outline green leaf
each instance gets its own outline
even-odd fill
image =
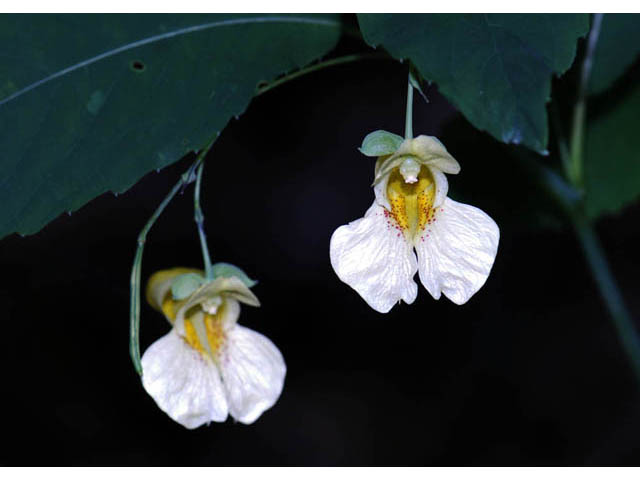
[[[589,86],[589,93],[594,94],[604,91],[636,60],[640,51],[640,14],[605,14],[602,21],[601,28],[593,59],[593,64]]]
[[[174,300],[181,300],[186,298],[199,288],[203,284],[205,283],[205,279],[201,275],[194,273],[187,273],[175,277],[171,284],[171,290]]]
[[[241,269],[232,264],[221,262],[212,265],[213,278],[223,277],[227,278],[236,277],[244,283],[248,288],[252,288],[254,286],[258,283],[256,280],[253,280]]]
[[[585,154],[585,202],[588,216],[594,218],[604,213],[616,212],[627,204],[638,199],[640,192],[640,136],[637,129],[640,124],[640,87],[636,87],[634,91],[610,112],[599,117],[589,124],[587,131]]]
[[[364,139],[360,148],[359,151],[365,155],[375,157],[393,154],[404,140],[404,138],[398,135],[382,130],[378,130],[368,134]]]
[[[548,138],[546,104],[550,97],[551,80],[553,73],[562,74],[571,66],[575,56],[577,38],[586,35],[589,28],[589,16],[583,14],[357,14],[365,40],[372,46],[382,45],[393,56],[400,59],[409,58],[424,78],[437,84],[439,89],[475,127],[488,132],[502,142],[520,144],[542,153],[546,151]]]
[[[147,172],[167,166],[192,150],[200,149],[225,127],[230,118],[241,114],[247,107],[259,83],[272,80],[281,73],[297,69],[328,52],[337,42],[341,29],[338,15],[205,14],[153,15],[0,15],[0,172],[0,238],[12,232],[33,234],[62,212],[77,209],[96,196],[110,190],[117,193],[125,191]]]

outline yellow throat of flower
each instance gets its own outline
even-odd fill
[[[219,277],[201,286],[185,299],[177,300],[173,297],[172,283],[177,276],[189,273],[195,273],[202,276],[202,271],[184,268],[174,268],[157,272],[149,279],[147,287],[147,299],[152,307],[163,312],[172,325],[178,324],[184,326],[179,332],[185,342],[205,357],[217,361],[226,338],[226,331],[236,322],[240,309],[239,301],[254,306],[260,306],[259,301],[246,285],[238,277]]]
[[[185,329],[185,341],[200,353],[215,361],[217,360],[217,355],[225,340],[225,332],[223,326],[223,318],[227,304],[223,304],[216,314],[211,314],[200,312],[185,319],[184,325]]]
[[[196,305],[190,308],[186,313],[184,319],[184,340],[201,354],[207,356],[212,360],[216,360],[218,352],[224,343],[225,335],[225,331],[223,327],[223,322],[227,312],[228,306],[228,302],[222,301],[216,312],[212,314],[204,311],[200,305]],[[168,293],[162,305],[162,309],[166,316],[173,322],[182,302],[177,302],[171,298],[171,294]]]
[[[433,176],[427,167],[421,166],[416,181],[408,184],[398,167],[394,168],[390,174],[386,189],[386,193],[391,209],[389,213],[398,228],[402,230],[408,240],[413,240],[422,233],[433,220],[434,211],[433,206],[435,195],[435,184]]]
[[[183,339],[193,348],[203,355],[208,357],[216,362],[217,354],[225,341],[225,331],[223,327],[223,322],[228,312],[228,302],[219,297],[220,301],[216,303],[217,309],[210,309],[213,313],[206,312],[200,304],[194,305],[185,312],[184,319],[184,334]],[[175,323],[178,312],[187,300],[177,301],[173,299],[170,289],[166,289],[160,308],[171,323]],[[150,280],[151,290],[157,283],[165,280],[164,271]],[[185,269],[175,269],[169,273],[174,277],[177,272],[184,273]],[[150,304],[155,307],[155,301]]]

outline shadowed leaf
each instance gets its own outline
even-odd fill
[[[587,132],[585,154],[585,172],[586,206],[588,215],[593,218],[605,213],[616,212],[627,204],[637,199],[640,194],[640,139],[637,126],[640,125],[640,88],[636,87],[635,91],[626,98],[613,110],[599,117],[589,124]]]
[[[146,15],[0,15],[0,147],[0,170],[0,238],[12,232],[33,234],[62,212],[74,210],[105,191],[123,192],[149,171],[167,166],[192,150],[200,149],[226,126],[228,120],[246,110],[259,82],[271,80],[281,73],[299,68],[330,51],[341,33],[338,15],[248,15],[226,14],[204,15]]]
[[[596,46],[589,86],[589,93],[593,94],[600,93],[611,85],[636,59],[640,51],[640,14],[605,14],[602,21],[600,33]]]
[[[475,127],[488,132],[503,143],[523,144],[538,152],[546,151],[548,138],[546,102],[550,99],[551,75],[564,73],[573,63],[577,39],[587,33],[589,26],[587,14],[385,14],[358,14],[359,22],[366,40],[371,46],[381,45],[398,59],[409,58],[425,79],[436,83],[439,89],[465,116]]]

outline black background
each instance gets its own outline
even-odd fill
[[[63,215],[38,234],[23,238],[13,235],[0,242],[2,326],[0,338],[2,435],[0,464],[17,465],[613,465],[640,464],[640,408],[637,386],[571,229],[554,219],[555,206],[544,199],[510,155],[511,150],[472,128],[432,87],[426,91],[431,103],[415,99],[414,132],[439,136],[463,167],[460,176],[449,176],[451,198],[476,205],[494,218],[502,230],[496,265],[485,286],[463,307],[444,299],[435,302],[422,286],[414,305],[398,305],[386,316],[372,311],[352,289],[338,280],[329,263],[329,238],[337,227],[362,216],[373,200],[371,183],[373,162],[356,151],[366,133],[380,128],[403,134],[407,66],[383,59],[330,68],[287,84],[255,99],[245,114],[230,123],[208,156],[202,195],[212,260],[236,263],[261,282],[254,289],[264,306],[243,308],[240,323],[268,335],[282,351],[289,369],[280,401],[251,427],[229,421],[189,431],[170,420],[144,391],[128,357],[129,276],[139,230],[191,161],[189,157],[158,173],[150,173],[124,195],[105,194],[71,215]],[[192,186],[168,207],[149,235],[143,263],[143,279],[161,268],[202,265],[192,214]],[[598,231],[633,316],[639,318],[638,277],[640,233],[637,205],[598,222]],[[165,319],[146,305],[142,309],[142,349],[169,330]],[[559,94],[572,92],[571,75],[554,85]]]

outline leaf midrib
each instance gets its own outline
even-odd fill
[[[178,36],[185,35],[213,28],[255,23],[293,23],[308,24],[332,27],[341,27],[340,22],[328,19],[324,19],[307,17],[281,17],[274,16],[270,17],[256,17],[229,19],[212,22],[186,27],[145,38],[121,46],[85,60],[58,71],[17,91],[0,101],[1,106],[53,80],[109,57],[146,45]]]

